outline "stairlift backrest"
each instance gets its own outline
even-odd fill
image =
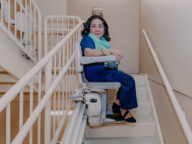
[[[85,85],[85,80],[83,70],[83,65],[81,65],[80,60],[82,56],[81,48],[79,44],[80,43],[76,43],[75,48],[76,53],[75,51],[75,57],[76,69],[78,73],[79,80],[82,85]]]
[[[76,43],[75,47],[76,53],[75,54],[76,68],[77,72],[79,73],[83,72],[83,65],[81,65],[80,60],[82,56],[82,53],[81,48],[79,44],[80,43]]]

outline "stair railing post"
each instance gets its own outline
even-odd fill
[[[46,107],[45,108],[45,131],[44,140],[45,144],[50,144],[51,140],[51,97],[50,100],[48,102]],[[51,72],[52,66],[52,58],[47,64],[45,68],[45,91],[46,93],[49,89],[51,84],[52,76],[52,70]]]

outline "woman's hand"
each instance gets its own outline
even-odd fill
[[[117,60],[119,61],[123,58],[123,54],[120,50],[116,49],[109,49],[111,50],[111,54],[115,55]]]

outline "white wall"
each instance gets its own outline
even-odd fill
[[[144,28],[147,32],[152,43],[154,47],[158,57],[164,69],[169,81],[174,89],[175,93],[182,108],[185,112],[186,116],[191,127],[192,127],[192,118],[191,114],[192,98],[192,79],[191,75],[192,71],[192,55],[191,57],[192,49],[191,50],[192,44],[191,40],[192,36],[192,21],[191,17],[192,9],[192,1],[188,0],[168,0],[141,0],[141,10],[140,21],[141,19],[140,27],[140,31]],[[162,129],[163,129],[166,144],[180,143],[185,144],[187,142],[183,134],[179,123],[172,106],[168,97],[167,92],[162,84],[161,79],[155,64],[154,63],[150,53],[147,49],[148,47],[144,38],[140,32],[140,71],[148,74],[151,80],[150,85],[151,85],[153,94],[158,112],[159,117]]]
[[[66,15],[66,0],[35,0],[40,9],[40,10],[42,13],[42,21],[44,21],[44,18],[48,15]]]
[[[192,36],[192,21],[191,17],[192,9],[192,1],[188,0],[168,0],[170,1],[164,0],[144,0],[140,2],[142,2],[143,18],[142,20],[143,26],[146,30],[154,46],[159,58],[162,65],[173,87],[177,90],[183,93],[192,97],[192,76],[190,76],[192,73],[192,44],[191,40]]]
[[[42,40],[42,56],[44,56],[44,21],[46,16],[51,15],[66,15],[67,10],[66,6],[67,8],[67,1],[65,0],[35,0],[42,14],[42,36],[41,34]]]
[[[110,35],[112,39],[110,43],[112,48],[116,48],[122,50],[125,56],[121,63],[121,67],[120,68],[124,70],[126,72],[133,73],[137,73],[139,68],[139,0],[68,0],[67,3],[67,14],[72,15],[77,15],[81,17],[82,19],[87,20],[87,18],[91,16],[92,12],[92,7],[101,7],[103,10],[103,14],[109,26]]]

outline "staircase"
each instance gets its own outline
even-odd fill
[[[140,74],[142,75],[133,75],[135,79],[136,83],[136,87],[138,103],[138,108],[134,110],[132,110],[132,112],[137,120],[136,124],[127,123],[109,124],[105,124],[104,126],[95,128],[90,128],[92,127],[87,126],[86,131],[86,137],[85,144],[164,144],[157,116],[149,86],[146,75]],[[109,106],[109,112],[110,110],[110,106]]]
[[[19,79],[31,69],[33,65],[29,60],[27,60],[23,57],[21,55],[19,51],[16,47],[16,46],[12,40],[11,40],[4,34],[0,31],[0,44],[1,42],[0,51],[1,51],[0,56],[0,66],[7,72]]]
[[[34,1],[33,0],[25,1],[16,0],[12,1],[8,0],[3,0],[1,1],[0,2],[1,6],[0,7],[0,44],[1,42],[0,49],[1,53],[0,54],[0,66],[7,72],[18,79],[22,77],[40,60],[41,56],[41,14],[38,7]]]
[[[80,33],[84,22],[79,17],[70,17],[66,16],[62,17],[47,17],[47,26],[46,24],[45,39],[45,45],[47,46],[45,50],[48,54],[44,58],[40,59],[37,55],[33,58],[29,52],[25,53],[30,57],[29,61],[23,58],[18,51],[26,52],[27,46],[23,44],[22,37],[18,38],[17,33],[22,33],[23,31],[17,32],[16,28],[14,28],[14,34],[10,29],[10,19],[6,25],[1,8],[0,39],[0,95],[0,138],[2,143],[11,143],[15,144],[22,143],[55,143],[62,142],[65,137],[65,133],[71,132],[71,129],[64,129],[75,120],[73,119],[69,120],[69,112],[74,109],[74,105],[70,99],[71,92],[78,87],[79,83],[78,79],[76,78],[77,74],[75,67],[75,44],[80,42]],[[100,127],[91,127],[87,124],[84,139],[84,144],[164,144],[160,127],[150,88],[148,82],[147,75],[141,74],[139,75],[133,75],[136,82],[137,95],[139,108],[132,110],[132,112],[137,120],[136,124],[125,123],[121,122],[117,123],[105,124]],[[39,38],[40,40],[41,29],[34,26],[34,33],[40,32],[33,39]],[[77,137],[83,136],[84,130],[78,132],[74,127],[75,124],[72,126],[76,132],[75,133]],[[34,49],[41,46],[41,42],[33,43]],[[59,27],[59,20],[63,26],[64,23],[69,24],[66,27]],[[112,101],[108,101],[109,104],[108,109],[109,113],[111,110]],[[6,34],[9,33],[16,36],[14,41],[13,36],[9,37]],[[83,129],[81,123],[77,123],[80,130]],[[5,25],[9,28],[7,33],[5,31]],[[27,11],[27,6],[20,9],[26,9],[21,12]],[[38,23],[41,22],[41,15],[38,18]],[[82,123],[86,124],[85,116]],[[79,122],[79,117],[76,117],[76,121]],[[57,28],[51,28],[56,24]],[[32,66],[39,60],[40,60],[36,65]],[[82,118],[84,115],[84,111],[82,111]],[[72,137],[74,140],[74,133],[72,133]],[[15,47],[19,47],[19,51]],[[24,100],[25,97],[28,101]],[[11,86],[12,88],[8,91]]]

